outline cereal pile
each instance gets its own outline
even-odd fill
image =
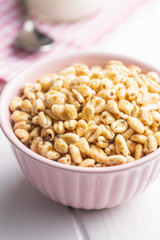
[[[141,69],[137,66],[131,65],[127,68],[121,61],[110,61],[103,70],[100,66],[94,66],[89,69],[87,65],[83,64],[73,64],[62,71],[58,74],[50,74],[37,80],[35,84],[27,83],[23,87],[21,97],[15,97],[10,104],[10,109],[12,112],[11,119],[14,123],[14,130],[16,135],[20,140],[24,144],[33,151],[52,160],[65,164],[84,167],[102,167],[128,163],[136,160],[156,150],[160,143],[160,78],[155,72],[141,73]]]

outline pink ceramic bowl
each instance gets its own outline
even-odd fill
[[[90,66],[97,65],[104,66],[108,60],[114,59],[123,61],[126,64],[135,64],[140,66],[144,72],[152,70],[159,72],[158,70],[139,61],[117,55],[89,53],[87,54],[83,54],[67,55],[59,57],[53,57],[34,64],[21,73],[5,87],[1,95],[0,110],[1,127],[4,133],[10,142],[14,153],[25,175],[33,185],[37,188],[44,194],[52,199],[65,205],[77,208],[90,209],[96,209],[109,208],[126,202],[145,190],[150,183],[155,180],[159,173],[160,169],[160,149],[159,149],[145,157],[134,162],[123,165],[101,168],[86,168],[64,165],[45,158],[33,152],[26,147],[18,140],[13,131],[10,119],[9,104],[12,98],[20,93],[20,89],[25,82],[28,81],[34,82],[39,77],[52,72],[57,72],[69,65],[75,62],[81,62]]]

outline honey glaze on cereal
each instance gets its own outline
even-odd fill
[[[49,159],[65,164],[84,167],[105,167],[132,162],[156,150],[160,145],[160,78],[155,72],[141,73],[140,67],[132,65],[126,67],[121,61],[109,61],[103,69],[97,65],[90,68],[84,64],[74,64],[63,70],[58,74],[53,73],[38,79],[35,84],[26,83],[22,90],[22,95],[14,98],[10,104],[10,109],[12,113],[11,119],[14,123],[14,132],[21,142],[33,151]]]

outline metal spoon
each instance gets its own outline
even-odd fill
[[[50,50],[51,47],[54,41],[54,40],[41,32],[40,32],[37,30],[36,29],[34,23],[31,19],[29,15],[28,10],[26,4],[26,0],[20,0],[21,5],[24,18],[24,20],[22,28],[15,40],[15,45],[28,51],[36,51],[40,50],[45,51]]]

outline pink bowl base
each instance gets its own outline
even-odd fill
[[[53,167],[34,160],[34,159],[28,156],[14,146],[12,145],[15,154],[19,164],[25,175],[36,188],[38,188],[40,192],[49,197],[53,200],[67,206],[71,206],[76,208],[91,209],[95,209],[110,208],[115,206],[126,202],[133,198],[137,195],[145,190],[151,182],[155,180],[159,173],[160,169],[160,162],[158,157],[150,162],[136,168],[132,168],[125,171],[114,172],[108,173],[79,173],[66,171],[62,169],[54,168]]]

